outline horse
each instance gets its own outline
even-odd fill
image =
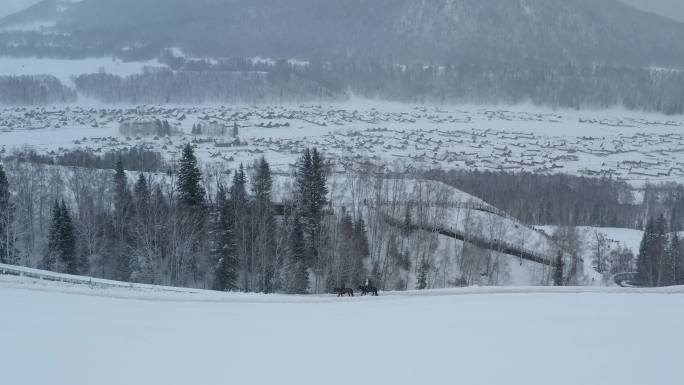
[[[335,291],[338,295],[338,297],[340,297],[346,295],[353,297],[354,296],[354,292],[353,289],[349,288],[336,288]]]
[[[363,296],[369,293],[370,293],[374,296],[378,296],[378,291],[376,287],[368,285],[369,286],[365,286],[361,285],[357,288],[361,291],[361,295]]]

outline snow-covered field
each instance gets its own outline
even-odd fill
[[[0,111],[0,145],[9,149],[29,144],[42,152],[72,147],[88,147],[100,151],[136,146],[143,146],[159,150],[170,156],[185,142],[195,141],[203,159],[235,164],[239,162],[251,163],[253,159],[265,155],[275,166],[286,169],[299,155],[304,146],[318,146],[341,167],[351,167],[359,160],[368,159],[377,163],[394,164],[401,168],[475,169],[553,173],[560,172],[591,176],[608,175],[640,185],[647,181],[684,181],[684,118],[624,111],[552,111],[530,106],[519,106],[510,108],[474,106],[448,107],[428,107],[357,100],[337,105],[239,106],[191,107],[187,106],[87,107],[9,108]],[[166,121],[186,135],[155,139],[149,137],[125,137],[118,133],[120,122],[150,121],[158,118]],[[232,141],[232,128],[237,122],[242,146],[224,146]],[[202,135],[189,136],[193,124],[200,124],[206,129]]]
[[[681,321],[684,316],[684,289],[643,290],[580,288],[490,288],[382,294],[378,297],[353,298],[268,296],[197,292],[152,294],[144,299],[128,296],[135,290],[123,288],[91,289],[0,275],[0,327],[2,383],[15,385],[199,384],[227,383],[250,384],[456,384],[603,384],[680,384],[679,364],[684,344]]]

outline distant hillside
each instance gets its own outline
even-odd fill
[[[162,73],[146,73],[125,79],[111,76],[76,76],[79,93],[113,103],[225,102],[242,101],[317,101],[345,99],[352,94],[364,97],[415,103],[527,103],[576,109],[622,107],[675,114],[684,113],[684,52],[684,24],[655,14],[642,12],[613,0],[118,0],[46,0],[0,20],[0,56],[77,58],[113,56],[129,62],[158,59],[171,69]]]
[[[641,12],[612,0],[290,0],[86,0],[68,7],[58,6],[58,29],[71,33],[74,41],[81,39],[89,44],[101,44],[111,50],[144,46],[151,50],[177,45],[192,53],[213,56],[247,56],[337,59],[402,63],[541,63],[610,64],[644,66],[650,65],[684,67],[684,45],[680,44],[684,31],[684,25],[662,17]],[[38,9],[53,8],[62,1],[47,0],[34,7],[0,21],[0,25],[18,19],[25,21],[36,15]]]
[[[39,2],[35,1],[26,1],[22,2],[29,5],[21,11],[6,16],[0,20],[0,29],[5,30],[30,30],[54,26],[61,20],[65,13],[69,11],[74,4],[71,0],[44,0]]]

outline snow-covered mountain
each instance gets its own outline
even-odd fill
[[[0,6],[0,18],[19,12],[25,9],[42,1],[43,0],[5,0],[2,2],[2,6]]]
[[[11,2],[6,11],[0,13],[3,17],[0,21],[0,30],[5,31],[25,31],[38,30],[55,27],[58,21],[60,21],[64,14],[69,11],[74,4],[82,0],[45,0],[41,1],[33,0],[8,0]],[[9,13],[7,10],[15,10]]]
[[[399,62],[540,63],[610,63],[624,65],[684,66],[684,47],[679,43],[684,33],[684,25],[662,17],[638,11],[615,0],[376,0],[371,2],[363,0],[231,0],[227,1],[207,0],[87,0],[68,6],[61,0],[46,0],[37,5],[0,21],[0,25],[35,20],[48,16],[55,17],[60,30],[73,33],[72,41],[99,42],[111,47],[146,46],[150,49],[178,46],[189,52],[215,56],[247,56],[313,58],[317,57]]]
[[[674,19],[679,21],[684,22],[684,3],[680,0],[619,0],[624,3],[646,12],[650,12]]]

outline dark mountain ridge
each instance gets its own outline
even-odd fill
[[[684,24],[633,9],[613,0],[289,0],[85,0],[65,7],[59,0],[47,0],[23,12],[35,12],[36,8],[54,8],[58,31],[70,34],[74,39],[87,38],[90,43],[99,42],[113,50],[143,46],[157,50],[167,47],[179,47],[192,54],[215,57],[258,56],[262,57],[337,60],[407,64],[421,63],[438,65],[460,63],[521,63],[546,65],[559,63],[678,67],[684,69],[684,45],[679,44],[684,35]],[[27,18],[18,13],[0,21],[0,27],[18,18],[25,22]]]

